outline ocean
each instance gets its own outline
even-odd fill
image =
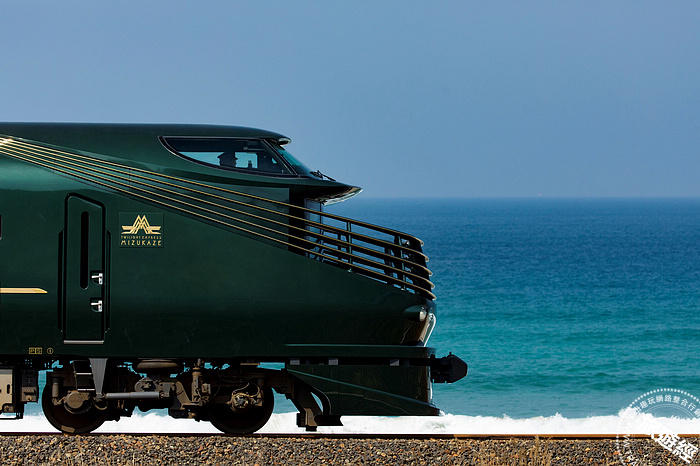
[[[329,212],[403,231],[424,240],[437,297],[437,325],[429,342],[441,356],[453,352],[469,364],[469,374],[457,383],[434,385],[434,402],[446,415],[436,418],[344,418],[347,428],[321,428],[331,432],[553,433],[616,433],[642,424],[649,415],[662,416],[677,432],[700,433],[700,346],[700,199],[510,199],[484,200],[364,199],[360,197],[327,208]],[[209,424],[164,418],[165,412],[105,424],[99,431],[216,432]],[[264,432],[297,432],[291,403],[278,396],[275,414]],[[51,430],[33,405],[28,405],[29,420],[1,425],[6,430]],[[667,393],[666,410],[650,412],[653,402],[641,409],[629,408],[642,394]]]
[[[700,395],[700,199],[600,200],[534,198],[493,200],[354,200],[331,207],[333,212],[405,231],[424,240],[437,296],[437,325],[429,343],[441,354],[452,352],[469,363],[469,376],[456,383],[434,387],[434,402],[445,412],[458,415],[521,418],[559,415],[568,418],[615,415],[647,391],[670,387]]]

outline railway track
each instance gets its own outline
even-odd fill
[[[645,435],[619,437],[608,434],[399,434],[355,434],[303,433],[285,434],[275,433],[240,436],[203,433],[184,434],[180,433],[153,434],[143,433],[96,433],[74,436],[53,432],[17,433],[5,432],[0,434],[0,452],[4,465],[55,464],[87,465],[206,464],[233,465],[372,464],[474,465],[497,466],[515,464],[548,465],[601,465],[620,464],[620,458],[644,458],[639,464],[681,464],[678,457]],[[681,435],[677,441],[699,446],[700,438],[696,435]]]
[[[642,433],[634,434],[627,433],[615,434],[493,434],[391,434],[383,433],[379,434],[361,433],[316,433],[312,432],[298,433],[262,433],[246,435],[233,435],[218,433],[147,433],[143,432],[131,433],[126,432],[83,434],[75,437],[97,438],[114,437],[132,437],[136,438],[147,437],[180,438],[211,438],[218,437],[226,439],[290,439],[341,440],[345,439],[360,440],[507,440],[515,439],[522,440],[577,440],[581,441],[602,440],[615,440],[626,437],[642,439],[648,439],[651,435]],[[72,437],[60,432],[0,432],[0,437],[15,437],[19,436],[36,437]],[[681,438],[700,438],[700,434],[676,434]]]

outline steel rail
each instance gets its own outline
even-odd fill
[[[651,439],[650,435],[645,433],[593,434],[571,434],[551,433],[529,434],[414,434],[407,433],[393,434],[382,433],[378,434],[366,433],[325,433],[313,432],[291,433],[258,433],[243,435],[239,435],[219,433],[158,433],[136,432],[131,433],[119,431],[112,433],[87,433],[80,436],[99,437],[125,436],[136,437],[160,437],[171,438],[175,437],[194,438],[220,437],[227,438],[256,439],[311,439],[342,440],[346,439],[369,440],[474,440],[509,440],[513,439],[526,440],[561,440],[615,440],[623,438],[646,439]],[[9,432],[0,432],[0,436],[24,436],[28,437],[47,436],[69,438],[63,433],[54,431],[48,432]],[[682,438],[699,438],[697,433],[675,434]]]

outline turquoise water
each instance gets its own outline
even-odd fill
[[[424,240],[438,300],[438,322],[429,344],[441,355],[451,351],[469,363],[469,376],[455,384],[435,386],[434,401],[443,411],[454,414],[527,418],[559,414],[568,418],[614,415],[646,391],[667,387],[678,388],[700,396],[700,200],[375,200],[358,198],[330,207],[327,211],[409,232]]]

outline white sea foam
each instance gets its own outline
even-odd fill
[[[381,417],[343,416],[343,427],[320,427],[318,432],[345,434],[451,434],[484,435],[537,434],[545,436],[549,434],[605,434],[609,435],[644,434],[647,425],[654,425],[668,432],[683,434],[700,434],[700,419],[653,418],[648,414],[640,414],[626,408],[616,415],[569,419],[559,415],[521,419],[502,417],[470,416],[445,414],[437,417]],[[218,433],[210,423],[174,419],[158,413],[147,413],[125,418],[118,422],[108,422],[95,432],[104,433],[167,433],[176,434],[199,433]],[[0,432],[55,432],[42,415],[27,415],[23,420],[0,422]],[[296,413],[275,413],[260,433],[304,433],[303,429],[297,428],[295,424]]]

